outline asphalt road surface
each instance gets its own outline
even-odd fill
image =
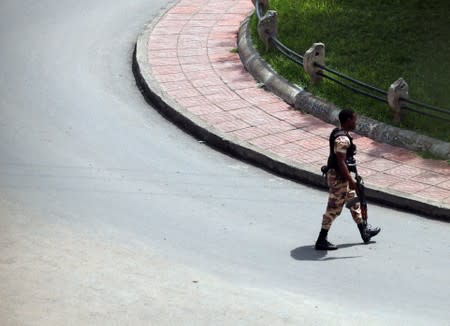
[[[327,196],[325,192],[284,180],[218,152],[182,132],[146,104],[136,86],[131,70],[132,52],[137,35],[167,1],[134,1],[2,0],[0,7],[0,325],[447,325],[450,319],[449,224],[373,205],[368,208],[372,222],[383,228],[375,243],[363,245],[347,211],[337,220],[329,238],[340,247],[336,252],[322,253],[313,250]]]

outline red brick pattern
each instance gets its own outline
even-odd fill
[[[228,134],[239,141],[247,143],[298,163],[311,165],[319,171],[321,165],[325,164],[328,153],[328,135],[334,127],[312,116],[295,110],[275,95],[260,88],[252,76],[247,73],[235,51],[237,38],[237,33],[240,23],[253,8],[252,2],[248,0],[182,0],[165,14],[155,26],[150,36],[148,46],[148,60],[152,75],[167,95],[177,101],[179,105],[222,133]],[[367,186],[394,190],[399,193],[413,194],[426,200],[450,205],[450,166],[447,162],[424,159],[410,151],[385,144],[378,143],[366,137],[355,135],[355,143],[358,148],[357,156],[360,172],[365,178]]]

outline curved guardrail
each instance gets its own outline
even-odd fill
[[[325,66],[320,61],[324,62],[324,57],[320,57],[320,46],[325,46],[320,43],[316,43],[303,55],[292,50],[285,45],[278,39],[277,30],[276,11],[268,10],[269,4],[269,0],[253,0],[258,21],[258,31],[260,35],[267,47],[271,46],[275,48],[287,58],[297,64],[303,66],[314,82],[318,82],[321,78],[325,78],[335,83],[356,93],[387,104],[392,109],[394,116],[394,120],[400,121],[402,111],[409,111],[424,115],[433,118],[450,122],[450,109],[441,108],[408,98],[408,84],[401,78],[392,84],[387,91],[368,84],[358,80]],[[423,108],[429,110],[423,112]],[[315,45],[319,46],[316,51]],[[308,70],[306,66],[310,67]],[[437,116],[435,112],[439,113]]]

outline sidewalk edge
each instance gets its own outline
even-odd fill
[[[206,124],[201,120],[180,106],[162,91],[158,83],[151,74],[147,59],[147,49],[148,39],[152,30],[164,13],[157,17],[145,29],[143,33],[138,37],[133,54],[132,68],[136,83],[148,103],[155,107],[159,113],[190,134],[204,141],[211,146],[284,177],[320,188],[325,190],[326,186],[323,176],[311,167],[288,160],[241,141],[229,135],[224,134],[218,130]],[[424,217],[450,221],[450,208],[421,200],[413,196],[405,197],[401,193],[387,192],[383,189],[367,188],[367,195],[369,199],[396,208],[425,215]],[[289,86],[289,95],[286,100],[296,97],[298,89]],[[277,78],[277,82],[284,82]]]

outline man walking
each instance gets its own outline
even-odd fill
[[[340,214],[345,203],[356,197],[358,191],[356,183],[350,173],[354,172],[356,148],[350,135],[349,131],[355,130],[357,117],[353,110],[344,109],[339,114],[340,128],[336,128],[331,132],[329,140],[330,152],[327,164],[327,182],[329,189],[329,196],[326,211],[323,217],[321,230],[315,245],[315,250],[334,250],[338,248],[327,240],[328,232],[333,222]],[[372,228],[363,220],[359,201],[349,208],[353,219],[357,225],[362,238],[365,243],[369,242],[371,238],[380,232],[380,227]]]

